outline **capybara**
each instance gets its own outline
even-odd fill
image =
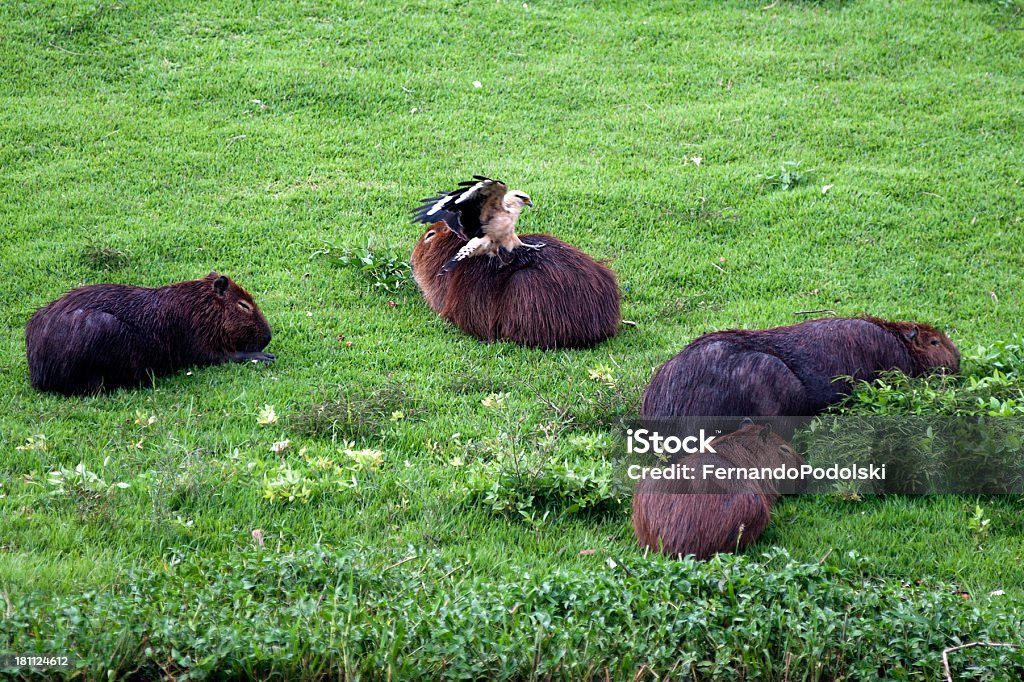
[[[271,328],[250,295],[229,278],[214,272],[201,279],[152,288],[104,283],[76,288],[33,314],[26,327],[27,352],[31,383],[36,389],[72,395],[95,394],[106,390],[150,384],[153,376],[168,374],[187,367],[249,361],[270,362],[275,356],[261,351],[271,340]]]
[[[789,326],[760,330],[731,330],[709,333],[698,338],[658,369],[643,395],[643,416],[813,416],[852,391],[850,380],[834,380],[839,376],[868,381],[881,371],[897,369],[911,376],[920,376],[938,368],[959,372],[960,352],[945,334],[926,324],[914,322],[893,322],[871,317],[857,318],[820,318]]]
[[[772,506],[781,492],[799,492],[802,487],[794,481],[777,482],[770,479],[717,481],[712,477],[702,478],[704,464],[720,468],[798,468],[806,464],[788,442],[773,432],[771,425],[759,425],[745,419],[740,429],[713,439],[711,444],[716,452],[692,455],[672,462],[691,466],[692,479],[661,480],[642,478],[635,487],[633,498],[633,526],[640,546],[675,556],[691,555],[703,561],[717,553],[734,552],[755,541],[769,524]]]
[[[488,342],[506,338],[525,346],[546,349],[588,347],[617,334],[620,315],[618,286],[611,270],[576,248],[548,235],[535,234],[522,236],[524,244],[545,244],[541,249],[518,249],[493,256],[468,258],[449,271],[441,271],[466,242],[443,221],[434,224],[421,236],[412,253],[412,273],[428,305],[436,312],[466,333]]]

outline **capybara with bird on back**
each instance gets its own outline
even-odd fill
[[[34,313],[26,327],[27,356],[31,382],[36,389],[83,396],[123,387],[135,387],[150,383],[152,376],[164,375],[187,367],[250,361],[270,362],[275,356],[262,351],[271,340],[271,329],[262,313],[248,293],[229,278],[214,272],[201,279],[152,288],[115,284],[101,284],[79,287]]]
[[[734,552],[750,544],[762,534],[770,520],[772,506],[781,493],[799,492],[802,486],[792,481],[779,483],[770,479],[720,481],[713,475],[705,475],[704,466],[730,469],[799,468],[806,463],[781,436],[775,433],[770,425],[759,425],[746,418],[738,430],[715,438],[710,442],[715,453],[707,452],[689,456],[675,462],[692,467],[690,479],[661,480],[645,477],[637,483],[633,496],[633,526],[639,545],[672,556],[692,555],[701,561],[719,553]]]
[[[643,395],[643,416],[814,416],[852,391],[852,381],[836,377],[852,377],[853,381],[868,380],[885,370],[899,370],[910,376],[921,376],[939,368],[958,373],[961,353],[945,334],[929,325],[916,322],[894,322],[871,317],[854,318],[821,318],[787,326],[761,330],[727,330],[702,335],[658,369]]]
[[[539,249],[519,249],[501,252],[497,255],[467,258],[449,270],[444,269],[467,242],[441,220],[431,225],[418,241],[412,255],[412,273],[429,307],[464,332],[488,342],[507,339],[525,346],[546,349],[588,347],[617,334],[620,316],[618,285],[611,270],[576,248],[549,235],[524,235],[521,240],[528,245],[545,245]]]

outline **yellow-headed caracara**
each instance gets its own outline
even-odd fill
[[[421,200],[422,204],[413,211],[413,222],[432,223],[443,221],[467,242],[441,271],[446,272],[468,257],[485,255],[493,257],[500,254],[500,250],[511,251],[517,248],[539,249],[545,244],[524,244],[515,233],[516,222],[524,206],[533,206],[528,194],[516,190],[510,191],[503,182],[477,175],[470,181],[460,183],[458,190]]]

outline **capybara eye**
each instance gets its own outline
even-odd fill
[[[436,234],[436,230],[431,230],[426,233],[426,234],[424,238],[424,241],[428,241],[432,239]]]
[[[252,307],[248,302],[244,301],[239,301],[237,306],[244,310],[250,312],[252,311]]]
[[[934,346],[939,346],[940,344],[939,340],[937,339],[932,339],[930,343]]]

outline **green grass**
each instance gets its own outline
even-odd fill
[[[517,575],[602,571],[607,557],[637,558],[627,509],[550,516],[533,523],[463,503],[466,466],[511,455],[502,440],[529,444],[558,415],[576,417],[552,446],[561,454],[570,435],[603,433],[613,413],[634,414],[650,372],[698,334],[715,329],[783,325],[819,309],[935,323],[965,349],[1020,335],[1024,265],[1024,36],[1020,6],[1006,2],[583,2],[349,3],[7,2],[0,9],[0,594],[75,596],[93,590],[117,592],[179,556],[231,563],[252,550],[252,529],[263,530],[267,553],[301,551],[315,545],[338,551],[435,552],[477,581],[513,581]],[[431,313],[410,285],[391,293],[322,253],[365,250],[404,260],[420,232],[406,220],[416,201],[478,172],[501,178],[535,198],[520,229],[554,234],[609,262],[623,286],[623,317],[638,324],[592,350],[548,353],[469,339]],[[23,327],[31,312],[78,284],[112,281],[155,286],[213,271],[226,272],[251,291],[274,328],[272,367],[226,365],[160,379],[155,388],[80,400],[40,394],[28,386]],[[797,561],[818,562],[895,583],[926,579],[956,585],[985,602],[993,589],[1024,596],[1023,537],[1019,499],[982,500],[992,521],[981,551],[969,524],[977,500],[952,497],[874,499],[857,503],[811,497],[784,501],[758,548],[780,545]],[[313,482],[313,496],[290,504],[265,500],[266,485],[286,466]],[[81,462],[114,489],[110,493],[77,487],[56,495],[46,473]],[[347,468],[344,449],[380,449],[384,463],[355,476],[313,463],[320,457]],[[769,180],[786,161],[809,176],[785,190]],[[614,390],[588,377],[598,365],[613,368]],[[16,449],[37,433],[46,436],[46,449]],[[258,426],[262,406],[273,405],[279,421]],[[500,411],[481,403],[492,393],[506,396]],[[270,446],[286,438],[292,446],[278,456]]]

